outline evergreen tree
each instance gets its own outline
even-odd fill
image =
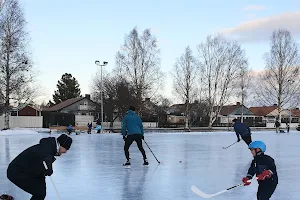
[[[66,73],[64,74],[63,74],[61,78],[58,82],[57,87],[58,88],[55,92],[53,96],[53,100],[55,104],[57,104],[69,99],[81,97],[81,92],[80,90],[78,81],[77,81],[74,76],[73,78],[71,74]]]

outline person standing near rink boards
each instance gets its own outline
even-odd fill
[[[92,126],[92,122],[90,120],[87,125],[88,129],[88,134],[91,134]]]
[[[281,125],[279,121],[277,119],[274,125],[275,128],[276,126],[276,133],[280,132],[280,125]]]
[[[240,142],[240,136],[241,136],[245,143],[248,145],[252,142],[251,135],[251,131],[249,127],[244,124],[240,122],[239,121],[238,119],[234,119],[232,120],[234,128],[234,129],[236,133],[237,138],[237,142]]]
[[[276,188],[278,183],[278,177],[275,163],[274,159],[264,153],[266,150],[266,145],[261,141],[255,141],[251,143],[250,142],[249,148],[254,158],[248,171],[248,172],[247,176],[242,179],[242,183],[243,182],[245,186],[247,186],[251,184],[251,180],[255,174],[259,185],[257,193],[257,200],[269,200]]]
[[[144,133],[142,121],[140,117],[135,113],[135,107],[131,106],[130,105],[129,109],[122,122],[122,130],[123,140],[125,141],[124,150],[127,161],[123,165],[123,166],[127,166],[129,167],[131,165],[130,160],[129,152],[129,148],[133,142],[134,141],[136,142],[139,149],[143,156],[144,162],[143,166],[144,165],[148,165],[149,164],[146,156],[145,150],[143,148],[142,144],[142,140],[144,140]]]

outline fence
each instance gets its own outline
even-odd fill
[[[157,122],[143,122],[143,127],[146,128],[156,128],[157,126]],[[113,127],[115,129],[121,129],[122,127],[122,122],[114,122]],[[103,127],[107,129],[108,127],[109,129],[110,122],[103,122]]]
[[[43,116],[9,116],[9,127],[12,128],[17,128],[15,127],[24,128],[42,128],[43,126]],[[5,120],[4,116],[0,116],[0,128],[3,129],[5,124]]]
[[[42,112],[43,120],[43,127],[45,128],[49,128],[49,127],[54,125],[57,126],[66,126],[71,125],[69,124],[75,125],[75,115],[70,113],[66,113],[50,112],[44,111]]]
[[[94,120],[94,116],[88,115],[75,115],[75,125],[78,126],[87,126],[87,125],[89,121],[93,122]]]
[[[294,128],[298,127],[299,123],[290,123],[289,126],[290,124],[290,128]],[[270,128],[274,128],[275,130],[274,124],[276,123],[267,123],[267,126],[265,127]],[[281,128],[286,128],[286,124],[285,123],[281,123],[281,127],[280,125]]]

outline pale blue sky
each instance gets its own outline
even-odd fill
[[[133,27],[137,26],[139,31],[150,28],[158,40],[161,51],[161,70],[166,73],[170,72],[176,59],[180,56],[186,46],[190,45],[196,56],[196,45],[203,41],[208,34],[214,34],[220,32],[225,33],[226,36],[238,39],[245,50],[249,59],[250,67],[255,70],[263,69],[264,65],[263,54],[268,51],[269,37],[274,28],[288,28],[299,42],[300,30],[300,0],[277,1],[271,0],[258,1],[232,0],[223,1],[219,0],[190,0],[184,1],[172,0],[161,0],[143,1],[131,0],[127,1],[89,0],[84,1],[74,0],[21,0],[28,26],[31,42],[31,49],[35,66],[40,72],[39,80],[44,94],[40,99],[47,101],[52,98],[57,82],[65,72],[71,73],[78,80],[81,87],[82,94],[90,93],[90,85],[92,78],[99,69],[94,63],[95,60],[108,61],[106,68],[109,73],[115,64],[114,58],[124,39],[124,35],[128,33]],[[172,80],[168,77],[164,94],[174,100],[172,93]]]

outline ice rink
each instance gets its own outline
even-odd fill
[[[52,177],[62,199],[67,200],[83,199],[88,200],[191,200],[203,199],[191,191],[191,186],[194,185],[206,193],[214,193],[240,183],[242,178],[246,175],[252,159],[252,155],[243,141],[225,149],[221,148],[236,141],[235,132],[203,132],[201,133],[151,133],[145,134],[145,139],[161,164],[158,164],[146,145],[144,145],[150,165],[144,168],[142,157],[135,143],[130,147],[131,169],[125,169],[121,166],[125,161],[123,149],[124,142],[120,134],[91,134],[71,135],[73,143],[69,152],[56,160],[53,166],[54,170]],[[271,199],[276,200],[300,200],[300,189],[298,180],[300,180],[300,132],[295,131],[277,134],[273,131],[261,132],[253,132],[252,139],[265,141],[267,148],[266,154],[274,158],[277,166],[279,181],[277,188]],[[30,199],[30,195],[14,186],[6,177],[6,169],[11,160],[26,148],[39,142],[41,137],[50,137],[47,133],[21,135],[12,133],[3,135],[0,131],[0,194],[5,192],[14,196],[16,200],[25,200]],[[257,183],[255,179],[250,186],[237,188],[210,199],[223,200],[256,200]],[[47,177],[47,200],[53,200],[58,199],[49,177]],[[59,134],[53,134],[56,138]]]

